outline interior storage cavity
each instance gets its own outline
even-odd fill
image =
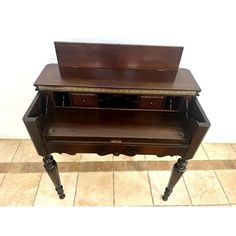
[[[56,106],[70,106],[70,104],[69,93],[65,92],[55,92],[54,94],[54,98]]]
[[[164,105],[164,109],[167,110],[179,110],[182,105],[183,99],[183,97],[179,96],[167,96],[165,99]]]
[[[138,96],[136,95],[118,94],[98,94],[98,103],[100,108],[120,108],[135,109],[137,106]]]

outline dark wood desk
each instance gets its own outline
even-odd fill
[[[163,200],[167,200],[173,188],[186,169],[187,161],[192,158],[210,126],[209,122],[197,99],[200,89],[189,70],[179,68],[183,47],[175,47],[99,44],[71,43],[55,42],[58,64],[50,64],[45,67],[34,84],[38,93],[23,118],[24,122],[37,151],[43,158],[44,166],[55,186],[60,198],[64,198],[65,196],[60,180],[56,162],[50,154],[54,152],[71,154],[80,153],[96,153],[100,155],[112,154],[116,156],[123,154],[130,156],[138,154],[153,154],[161,157],[167,155],[177,155],[181,157],[174,166],[168,185],[163,196]]]

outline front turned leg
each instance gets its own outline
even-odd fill
[[[43,158],[44,166],[45,169],[55,186],[55,188],[58,194],[60,199],[66,198],[64,192],[63,187],[60,180],[58,168],[56,161],[53,159],[52,155],[49,155]]]
[[[167,202],[168,198],[172,192],[172,191],[174,187],[185,171],[186,169],[187,164],[188,164],[186,160],[182,158],[179,158],[177,162],[174,164],[169,181],[168,185],[165,190],[164,195],[163,194],[162,198],[165,202],[166,200]]]

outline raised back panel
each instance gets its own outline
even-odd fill
[[[76,68],[87,69],[132,69],[155,70],[177,70],[179,66],[180,61],[183,49],[183,47],[155,46],[128,45],[110,44],[77,43],[62,42],[55,42],[55,46],[57,55],[58,62],[61,74],[62,77],[70,74],[70,69],[74,72]]]

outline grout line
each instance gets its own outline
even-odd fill
[[[190,200],[191,206],[194,206],[189,192],[187,185],[185,180],[184,175],[182,176],[183,180],[185,186]]]
[[[4,175],[1,182],[0,183],[0,188],[4,180],[7,173],[4,173]]]
[[[81,153],[79,153],[79,164],[80,162],[79,167],[79,171],[77,171],[77,174],[75,186],[74,198],[73,203],[73,207],[77,207],[75,206],[76,202],[76,198],[78,186],[79,175],[81,167],[81,159],[82,161]]]
[[[210,160],[206,151],[202,143],[201,146],[203,150],[203,151],[205,154],[207,158],[207,160]]]
[[[75,188],[74,197],[73,205],[75,208],[76,198],[78,186],[79,175],[80,171],[78,172],[77,173],[76,183],[75,186],[76,184]]]
[[[215,170],[213,170],[220,185],[222,189],[227,200],[229,204],[231,204],[227,195],[225,191],[219,178]]]
[[[81,168],[82,164],[80,163],[82,163],[81,159],[82,161],[82,156],[80,152],[80,157],[79,164],[80,162],[79,167],[79,171],[77,172],[76,185],[74,196],[73,206],[75,207],[76,199],[77,191],[78,187],[79,175],[81,171]]]
[[[38,194],[39,187],[41,182],[43,173],[41,173],[41,174],[38,186],[36,191],[32,205],[33,206],[34,206],[37,194]]]
[[[146,156],[145,154],[144,156],[146,164],[146,167],[147,171],[146,169],[147,173],[148,180],[150,191],[150,193],[152,201],[152,205],[154,206],[154,199],[151,185],[151,182],[148,169],[147,166],[148,168]]]
[[[150,178],[148,170],[147,172],[148,180],[150,189],[150,193],[152,201],[153,207],[154,205],[154,199],[152,190]]]
[[[10,160],[10,164],[12,162],[19,148],[23,141],[23,139],[21,140],[20,141],[16,149],[16,150],[13,155],[12,159]]]

